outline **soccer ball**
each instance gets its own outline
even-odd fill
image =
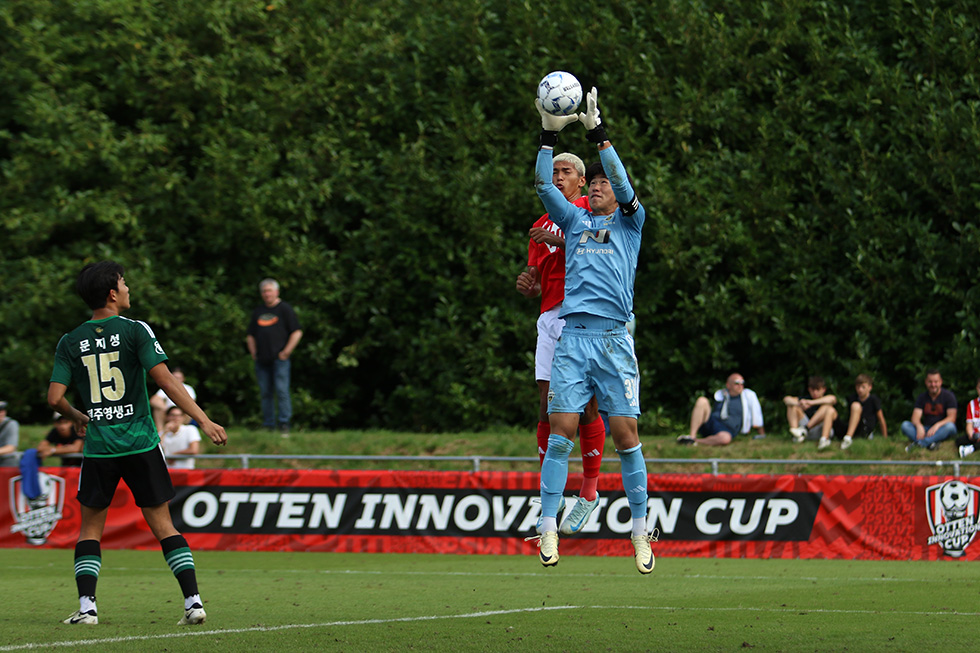
[[[967,511],[970,501],[971,490],[963,481],[953,480],[945,483],[940,489],[940,500],[948,519],[958,519],[964,517]]]
[[[545,111],[553,115],[560,116],[569,115],[577,110],[582,98],[582,88],[580,83],[572,74],[562,71],[554,71],[545,76],[539,83],[537,94]]]

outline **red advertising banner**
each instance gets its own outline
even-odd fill
[[[171,470],[178,496],[170,503],[174,522],[193,548],[204,550],[251,550],[497,554],[535,554],[537,548],[523,539],[533,533],[539,514],[537,473],[505,472],[411,472],[254,469],[250,470]],[[714,475],[665,474],[649,476],[649,526],[660,531],[656,555],[675,556],[858,559],[980,558],[980,544],[972,544],[980,523],[980,488],[974,479],[932,476]],[[42,468],[40,497],[30,500],[23,495],[19,469],[0,467],[0,547],[73,548],[81,519],[75,495],[79,468]],[[600,503],[580,535],[561,538],[562,553],[585,555],[633,555],[629,540],[631,517],[618,474],[603,474],[599,480]],[[158,546],[126,486],[120,485],[110,509],[102,545],[107,548],[154,549]],[[572,475],[566,497],[574,494],[581,479]]]

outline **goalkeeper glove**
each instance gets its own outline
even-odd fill
[[[540,145],[545,146],[554,147],[557,143],[557,135],[564,127],[573,122],[579,120],[579,116],[575,114],[564,116],[559,116],[553,115],[544,110],[542,103],[540,99],[535,99],[535,106],[541,116],[542,124],[542,129],[540,137]]]
[[[587,139],[591,142],[600,144],[608,139],[600,117],[600,112],[597,105],[597,89],[593,86],[591,90],[587,95],[587,107],[585,112],[578,115],[579,119],[583,124],[587,130]]]

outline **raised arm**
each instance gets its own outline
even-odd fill
[[[579,119],[587,129],[587,140],[597,144],[601,163],[617,200],[626,216],[630,216],[636,213],[639,208],[639,203],[624,166],[615,149],[612,145],[606,133],[597,104],[597,90],[594,86],[586,96],[586,111],[579,114]]]
[[[564,220],[566,211],[572,206],[552,182],[553,160],[553,152],[552,147],[543,145],[538,151],[535,173],[535,181],[536,191],[552,221],[564,228]]]
[[[560,226],[567,210],[571,205],[562,193],[554,185],[552,181],[553,173],[553,149],[557,142],[557,134],[567,125],[578,120],[578,115],[558,116],[550,114],[544,110],[540,99],[535,99],[535,105],[541,117],[542,127],[535,171],[535,185],[537,193],[541,199],[551,220]]]

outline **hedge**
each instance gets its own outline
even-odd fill
[[[956,1],[724,2],[625,0],[582,8],[507,0],[349,3],[304,1],[253,3],[240,0],[9,0],[0,6],[0,276],[5,291],[0,299],[0,393],[21,420],[46,420],[45,393],[56,340],[88,314],[71,287],[83,263],[109,257],[124,263],[134,300],[129,316],[148,321],[215,417],[236,424],[257,424],[257,394],[243,333],[262,277],[276,277],[306,332],[294,360],[294,402],[299,423],[318,428],[383,428],[436,431],[530,424],[536,412],[533,354],[536,305],[513,290],[526,253],[527,230],[542,210],[531,185],[539,122],[531,102],[537,80],[552,69],[569,70],[598,91],[602,116],[649,212],[636,288],[637,350],[641,365],[644,433],[685,418],[693,400],[738,368],[764,397],[770,424],[781,424],[781,394],[802,391],[806,376],[823,374],[838,395],[850,394],[856,373],[871,373],[892,422],[906,418],[927,368],[937,366],[964,403],[976,379],[980,300],[971,269],[980,251],[976,214],[980,193],[977,15],[974,4]],[[575,124],[561,134],[560,147],[596,158]]]

